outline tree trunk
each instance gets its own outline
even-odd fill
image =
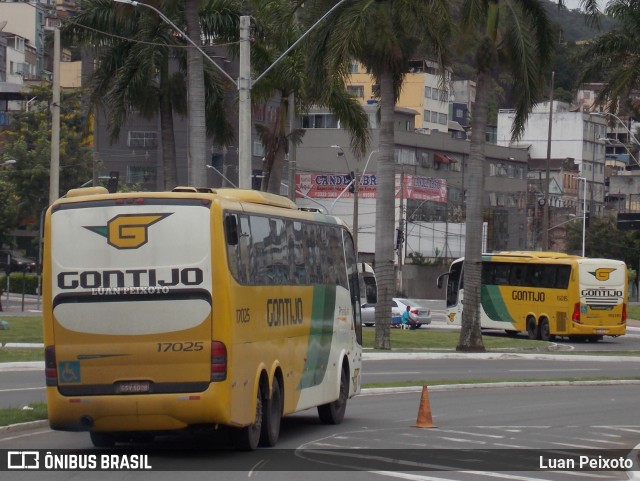
[[[392,311],[391,304],[395,288],[394,250],[395,216],[395,178],[393,121],[395,102],[392,76],[389,72],[385,72],[380,75],[381,109],[381,126],[379,134],[379,142],[380,158],[377,169],[376,220],[375,245],[375,272],[378,285],[378,296],[375,315],[375,349],[391,349],[390,336],[390,328]]]
[[[273,160],[269,168],[268,179],[267,192],[277,194],[281,193],[282,174],[284,166],[287,147],[287,139],[286,135],[288,115],[289,111],[288,106],[288,95],[282,94],[280,104],[278,125],[275,126],[274,133],[277,137],[275,143],[276,149],[273,155]]]
[[[169,94],[168,55],[163,64],[161,73],[160,96],[160,116],[163,170],[163,186],[164,190],[170,190],[177,186],[177,169],[175,147],[175,137],[174,132],[172,103]]]
[[[189,167],[188,182],[190,186],[204,186],[206,182],[206,145],[205,98],[203,62],[202,54],[190,45],[188,49],[187,63],[188,81],[188,127]],[[185,0],[185,13],[188,35],[197,45],[201,45],[201,32],[199,20],[199,0]]]
[[[485,172],[484,172],[487,117],[489,90],[491,86],[491,78],[488,72],[480,71],[477,78],[476,99],[472,121],[472,129],[469,162],[469,173],[464,177],[468,180],[466,202],[466,229],[464,275],[464,305],[459,342],[455,350],[470,352],[485,352],[480,326],[481,277],[483,209]]]

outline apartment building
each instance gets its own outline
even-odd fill
[[[414,120],[420,114],[415,110],[399,107],[395,117],[396,225],[400,229],[400,218],[405,232],[404,257],[410,259],[414,254],[426,257],[456,257],[464,255],[466,201],[465,197],[468,180],[468,165],[470,142],[452,137],[449,133],[436,131],[425,134],[412,128]],[[317,109],[299,119],[306,130],[303,142],[297,149],[297,202],[300,206],[322,209],[340,217],[351,227],[354,222],[354,197],[347,189],[349,172],[357,170],[361,176],[358,209],[358,249],[363,260],[373,259],[375,236],[375,174],[379,160],[377,150],[378,128],[374,121],[371,125],[371,149],[362,159],[357,159],[349,148],[350,140],[348,133],[335,122],[329,121],[331,113]],[[525,150],[487,144],[486,152],[484,213],[487,224],[486,248],[490,250],[525,249],[527,240],[527,219],[526,215],[528,154]],[[369,118],[375,120],[375,106],[368,106]]]
[[[579,175],[587,180],[587,212],[602,215],[605,207],[605,180],[607,119],[595,113],[570,110],[569,104],[554,101],[551,126],[549,124],[549,102],[543,102],[536,107],[530,115],[523,134],[517,142],[512,142],[511,133],[515,112],[511,110],[500,110],[498,116],[498,145],[515,147],[525,149],[532,159],[561,158],[573,158],[579,169]],[[546,155],[550,137],[551,141],[550,154]]]

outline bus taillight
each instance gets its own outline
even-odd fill
[[[581,323],[580,312],[580,303],[576,303],[574,307],[574,309],[572,317],[572,321],[576,323]]]
[[[218,341],[212,341],[211,346],[211,382],[223,381],[226,379],[227,371],[227,353],[225,344]]]
[[[621,322],[622,324],[626,323],[627,317],[627,304],[625,303],[623,303],[622,313],[622,317]]]
[[[55,351],[55,346],[47,346],[45,350],[45,368],[46,386],[58,386],[57,365]]]

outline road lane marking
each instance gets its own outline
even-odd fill
[[[43,387],[33,387],[31,388],[18,388],[4,389],[0,389],[0,393],[6,392],[25,391],[40,390],[44,390],[47,388]]]
[[[511,369],[513,370],[508,370],[508,372],[547,372],[548,374],[549,370],[547,369]],[[562,372],[571,371],[600,371],[603,369],[595,368],[584,368],[568,369],[564,369],[563,367]]]
[[[54,432],[50,429],[45,429],[47,430],[38,431],[31,433],[24,434],[8,437],[4,437],[0,438],[0,443],[3,442],[10,441],[23,438]]]

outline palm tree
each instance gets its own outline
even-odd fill
[[[358,0],[343,4],[318,29],[310,43],[315,53],[310,64],[316,69],[311,71],[311,79],[335,79],[343,84],[349,75],[351,62],[355,59],[363,63],[380,85],[380,110],[381,126],[379,134],[380,159],[377,169],[377,180],[375,255],[375,268],[378,285],[378,299],[375,318],[376,324],[375,347],[379,349],[390,349],[391,300],[395,290],[394,259],[395,209],[394,110],[410,60],[427,52],[436,59],[441,66],[446,65],[448,44],[451,33],[450,2],[443,0],[400,0],[386,1]],[[336,3],[318,1],[325,12],[328,5]]]
[[[164,189],[170,189],[177,185],[177,175],[173,119],[173,113],[187,114],[185,43],[169,25],[154,12],[147,9],[117,4],[110,0],[86,0],[79,4],[79,13],[64,24],[63,33],[73,41],[92,50],[96,56],[96,68],[90,80],[90,104],[95,109],[102,107],[108,112],[108,127],[112,140],[118,138],[121,126],[134,109],[147,118],[160,115],[164,179]],[[205,99],[199,106],[199,110],[206,113],[206,119],[202,121],[202,128],[220,144],[227,144],[233,136],[231,127],[223,114],[224,86],[208,64],[203,70]],[[208,25],[227,25],[230,14],[226,11],[208,8],[205,17]],[[177,8],[177,2],[167,1],[155,5],[169,17],[173,17],[179,25],[184,15]],[[176,60],[177,71],[171,71],[170,60]],[[201,183],[203,177],[199,177],[197,183]]]
[[[96,56],[96,67],[90,79],[90,104],[94,109],[103,108],[108,112],[108,128],[112,141],[119,137],[121,126],[134,108],[148,119],[160,113],[164,179],[164,187],[168,189],[177,185],[177,174],[172,110],[186,114],[183,104],[175,97],[176,92],[184,91],[184,80],[178,75],[169,75],[169,47],[178,45],[175,36],[164,22],[152,13],[142,10],[133,10],[131,15],[119,15],[115,4],[108,0],[88,0],[80,3],[78,14],[63,26],[62,33],[80,45],[93,49]]]
[[[480,316],[482,235],[485,165],[485,151],[488,104],[495,77],[502,68],[511,76],[516,103],[516,114],[512,130],[512,138],[517,139],[522,133],[530,110],[540,97],[544,86],[545,69],[550,63],[553,50],[553,39],[551,22],[544,10],[544,0],[464,0],[462,4],[463,28],[474,36],[476,80],[476,100],[473,113],[467,191],[464,287],[464,306],[458,351],[484,351],[480,327]]]
[[[617,21],[618,25],[615,29],[599,36],[585,46],[580,57],[584,70],[581,81],[588,81],[596,79],[605,83],[602,89],[598,94],[596,101],[598,105],[603,106],[610,112],[615,113],[621,110],[630,109],[636,113],[640,114],[640,102],[630,96],[631,92],[640,88],[640,4],[626,0],[614,0],[607,5],[605,13]]]
[[[259,0],[255,2],[256,34],[252,47],[252,66],[258,74],[273,66],[266,75],[253,85],[251,98],[254,105],[259,105],[275,99],[279,104],[271,124],[265,126],[255,125],[265,149],[262,190],[279,194],[285,158],[289,145],[298,143],[304,134],[302,130],[289,131],[287,127],[291,94],[295,97],[299,112],[313,105],[324,105],[332,110],[345,128],[352,133],[352,146],[356,152],[363,153],[368,139],[367,116],[357,101],[346,93],[345,89],[327,78],[314,90],[310,84],[307,52],[301,48],[295,49],[274,64],[284,51],[303,35],[305,24],[300,22],[297,17],[301,8],[301,3],[288,0],[265,2]],[[305,11],[303,15],[308,21],[315,12],[310,14]]]
[[[189,186],[201,186],[206,178],[206,146],[207,142],[205,116],[205,92],[203,67],[204,69],[204,60],[200,52],[193,48],[189,48],[187,56],[188,106],[188,140]],[[184,0],[184,12],[187,28],[187,33],[193,42],[199,45],[201,44],[201,34],[199,8],[201,0]]]

